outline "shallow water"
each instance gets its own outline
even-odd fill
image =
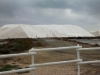
[[[100,46],[100,39],[70,39],[73,40],[77,40],[75,41],[80,42],[92,44],[99,44]]]

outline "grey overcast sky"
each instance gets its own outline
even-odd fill
[[[62,24],[60,25],[66,24],[70,24],[79,26],[89,31],[98,30],[100,30],[100,0],[0,0],[0,26],[2,26],[6,24]]]

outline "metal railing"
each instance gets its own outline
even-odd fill
[[[80,59],[81,59],[80,56],[80,51],[85,51],[90,50],[88,51],[95,50],[100,50],[100,47],[94,47],[92,48],[82,48],[76,49],[77,53],[77,58]],[[92,61],[85,61],[79,62],[77,63],[78,67],[78,75],[80,75],[80,65],[84,64],[95,63],[100,63],[100,60],[96,60]]]
[[[13,57],[20,56],[33,55],[37,53],[35,52],[31,52],[33,53],[24,53],[12,54],[0,55],[0,59],[3,58],[9,58]],[[34,70],[37,68],[25,68],[23,69],[14,70],[8,71],[0,72],[0,75],[6,74],[19,72],[22,72]]]
[[[33,48],[29,50],[29,53],[24,53],[14,54],[0,55],[0,58],[8,58],[18,56],[31,55],[32,57],[32,63],[29,67],[31,68],[27,68],[15,70],[8,71],[0,72],[0,75],[11,73],[21,72],[26,71],[32,71],[32,75],[34,75],[34,71],[37,67],[46,66],[53,65],[62,64],[71,63],[75,63],[76,62],[78,67],[78,71],[77,74],[80,75],[80,68],[82,67],[79,67],[83,64],[94,63],[100,63],[100,60],[90,61],[82,61],[82,59],[80,57],[80,51],[85,50],[100,50],[100,47],[90,48],[81,48],[83,47],[78,45],[76,46],[72,46],[64,47],[50,48],[35,49]],[[62,61],[56,62],[43,63],[37,64],[34,63],[34,56],[37,52],[44,51],[48,51],[61,50],[69,50],[70,49],[76,49],[77,53],[77,59],[73,60]]]

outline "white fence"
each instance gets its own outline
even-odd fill
[[[78,45],[76,46],[72,46],[64,47],[50,48],[35,49],[33,47],[30,51],[29,49],[29,53],[24,53],[14,54],[0,55],[0,58],[8,58],[18,56],[31,55],[32,57],[32,63],[29,67],[31,68],[27,68],[15,70],[8,71],[0,72],[0,75],[11,73],[21,72],[28,71],[32,71],[32,75],[34,75],[34,71],[37,67],[44,66],[54,65],[61,64],[74,63],[76,63],[78,67],[78,71],[77,74],[80,75],[80,67],[81,69],[80,65],[84,64],[95,63],[100,63],[100,60],[90,61],[82,61],[82,59],[80,57],[80,51],[87,50],[100,50],[100,47],[88,48],[81,48],[83,47]],[[35,54],[40,51],[47,51],[60,50],[69,50],[70,49],[76,49],[77,53],[77,59],[73,60],[64,61],[54,62],[45,63],[35,64],[34,61],[34,54]]]

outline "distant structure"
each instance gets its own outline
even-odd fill
[[[75,25],[31,25],[17,24],[11,24],[9,25],[5,25],[0,28],[0,39],[15,38],[41,38],[56,37],[86,37],[89,36],[87,37],[94,36],[87,31],[82,28]]]
[[[98,31],[91,31],[90,33],[94,35],[95,36],[100,36],[100,32]]]

